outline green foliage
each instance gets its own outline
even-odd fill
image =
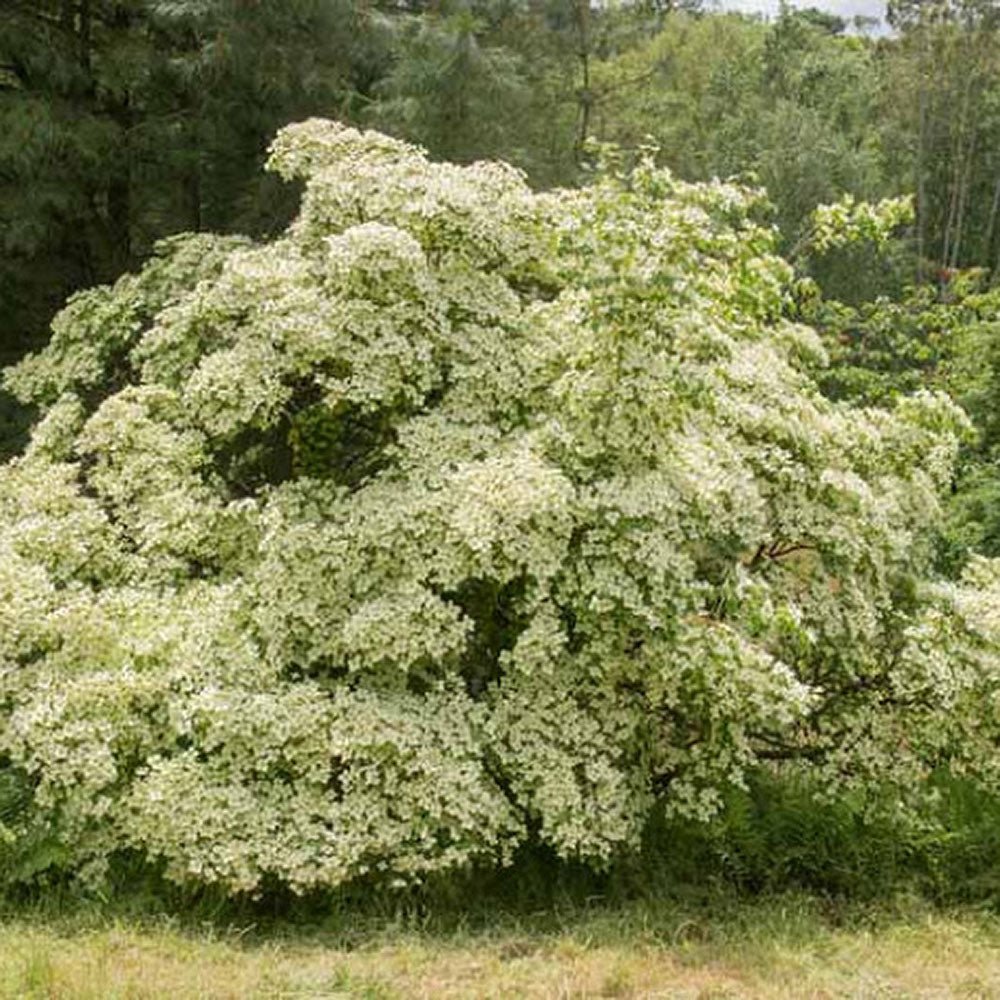
[[[997,463],[1000,440],[996,414],[1000,411],[1000,358],[998,354],[1000,305],[997,291],[986,286],[982,270],[944,273],[940,286],[911,286],[896,297],[883,296],[853,305],[821,298],[813,282],[800,285],[799,310],[820,329],[831,363],[819,380],[829,397],[885,406],[904,395],[929,388],[948,392],[969,414],[975,431],[965,440],[939,551],[945,567],[960,568],[972,551],[991,556],[1000,555],[1000,523],[997,518],[1000,483]],[[873,256],[876,270],[882,255]]]
[[[666,808],[675,850],[694,816],[701,860],[756,888],[792,882],[845,893],[911,866],[937,891],[990,865],[994,734],[996,570],[969,555],[1000,556],[1000,301],[992,285],[1000,252],[998,19],[984,3],[894,4],[898,37],[862,40],[819,11],[785,11],[772,23],[648,2],[615,9],[568,2],[369,5],[323,0],[248,5],[234,0],[12,0],[0,10],[0,362],[18,360],[52,323],[51,344],[10,371],[0,403],[0,454],[20,454],[0,475],[0,879],[29,882],[62,870],[95,881],[124,857],[220,893],[335,887],[363,875],[408,882],[534,852],[600,868],[633,851],[650,814]],[[311,123],[281,133],[268,176],[258,169],[275,129],[316,112],[378,125],[399,139]],[[404,139],[460,164],[501,157],[519,168],[433,166]],[[164,235],[207,229],[253,233],[247,238]],[[900,810],[871,813],[874,788]],[[769,194],[714,180],[737,174]],[[531,191],[587,179],[585,191]]]
[[[833,398],[857,400],[872,404],[886,404],[900,397],[942,383],[941,367],[949,357],[954,346],[953,338],[967,320],[952,304],[941,300],[931,287],[911,288],[904,302],[881,298],[852,307],[833,301],[824,301],[811,311],[811,317],[823,331],[832,363],[822,378],[823,389]]]
[[[876,204],[862,202],[858,203],[852,195],[847,195],[838,202],[819,206],[813,213],[809,241],[811,252],[821,254],[859,242],[870,243],[877,249],[886,246],[900,227],[912,222],[914,218],[913,200],[909,197],[885,199]]]
[[[111,281],[149,256],[160,238],[185,229],[276,233],[294,212],[294,195],[258,170],[267,140],[285,122],[321,113],[369,123],[426,146],[433,156],[461,161],[498,157],[523,168],[534,186],[577,183],[585,174],[587,139],[660,149],[660,160],[688,181],[741,175],[767,187],[787,249],[802,240],[816,205],[911,193],[917,210],[910,257],[898,265],[925,282],[939,267],[996,266],[1000,236],[1000,190],[995,183],[1000,132],[994,17],[982,3],[896,5],[900,36],[875,40],[844,36],[839,20],[814,10],[786,10],[771,24],[735,15],[703,15],[695,4],[651,3],[598,7],[561,0],[538,4],[462,0],[429,6],[423,3],[360,5],[347,0],[295,0],[251,5],[233,0],[10,0],[0,14],[0,362],[11,362],[41,343],[50,317],[74,290]],[[27,421],[7,397],[0,402],[0,449],[9,453]],[[835,297],[874,298],[864,260],[854,260]]]
[[[649,140],[662,150],[663,161],[688,179],[749,174],[765,187],[776,208],[777,219],[789,245],[800,237],[816,205],[835,201],[846,192],[865,199],[884,192],[877,137],[872,128],[878,92],[878,78],[871,48],[859,40],[835,37],[807,17],[788,10],[770,26],[732,15],[691,18],[680,15],[668,18],[661,33],[599,66],[595,91],[601,96],[599,137],[630,145]]]
[[[373,122],[423,145],[441,157],[461,161],[494,156],[518,148],[517,132],[522,123],[528,96],[517,56],[500,47],[484,45],[482,38],[487,27],[466,9],[442,18],[428,16],[413,23],[403,35],[394,67],[379,85],[380,99],[373,107]]]
[[[973,783],[942,772],[929,777],[929,794],[915,814],[908,809],[893,789],[870,788],[863,794],[832,796],[810,777],[756,773],[747,788],[730,791],[718,822],[710,826],[660,821],[651,825],[641,865],[644,879],[660,878],[665,889],[697,884],[710,872],[719,883],[749,894],[764,895],[798,889],[828,897],[857,901],[883,901],[903,893],[914,893],[941,904],[996,903],[1000,889],[996,875],[1000,854],[1000,800]]]

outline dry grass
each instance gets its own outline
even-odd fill
[[[477,932],[430,933],[397,926],[364,933],[275,932],[266,936],[254,930],[181,930],[167,922],[143,926],[97,919],[87,923],[17,918],[0,926],[0,997],[88,1000],[295,998],[568,998],[572,997],[767,998],[846,997],[1000,997],[1000,919],[973,913],[947,915],[919,909],[896,916],[864,914],[832,920],[811,903],[793,900],[745,905],[721,914],[652,911],[649,907],[576,915],[542,929],[516,923]]]

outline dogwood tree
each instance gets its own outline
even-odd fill
[[[139,852],[175,878],[250,893],[277,882],[301,891],[367,876],[406,881],[473,862],[505,863],[526,842],[599,865],[635,844],[653,807],[710,821],[725,790],[759,766],[809,767],[836,785],[890,779],[913,791],[928,765],[951,759],[990,780],[1000,579],[990,563],[977,564],[965,584],[924,584],[930,543],[965,418],[944,396],[906,397],[891,412],[827,402],[812,381],[823,354],[814,332],[785,318],[794,277],[759,218],[761,194],[726,183],[685,185],[645,161],[626,175],[607,172],[586,189],[536,194],[504,164],[440,165],[401,141],[315,119],[283,130],[273,145],[270,168],[305,185],[300,214],[284,235],[266,244],[200,235],[171,239],[141,273],[75,297],[55,322],[50,346],[7,373],[7,385],[41,412],[27,451],[0,471],[0,767],[10,794],[3,831],[9,849],[45,843],[44,860],[97,880],[118,851]]]

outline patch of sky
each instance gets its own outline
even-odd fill
[[[886,34],[890,30],[885,22],[885,3],[881,0],[796,0],[786,5],[797,8],[813,7],[844,19],[850,32],[877,35]],[[706,0],[703,9],[725,12],[731,11],[749,14],[757,14],[769,20],[779,15],[783,0]]]

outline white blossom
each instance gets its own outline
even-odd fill
[[[55,321],[50,346],[6,373],[7,385],[43,411],[27,452],[0,469],[0,753],[34,790],[27,822],[47,823],[78,874],[96,878],[122,849],[162,861],[170,877],[252,894],[275,880],[299,891],[368,876],[407,881],[474,862],[504,863],[532,835],[563,855],[602,864],[637,843],[653,804],[709,821],[727,789],[773,758],[800,760],[838,787],[878,775],[910,789],[941,755],[996,782],[1000,570],[982,561],[957,585],[927,583],[928,551],[965,419],[946,398],[921,394],[886,412],[827,402],[811,378],[823,358],[815,333],[783,317],[794,275],[754,213],[762,195],[724,182],[689,186],[645,161],[626,179],[603,177],[586,189],[533,194],[517,171],[499,164],[431,164],[419,148],[316,119],[281,131],[270,167],[306,183],[302,211],[283,236],[265,244],[192,235],[169,240],[141,273],[76,297]],[[879,222],[852,206],[848,222]]]

